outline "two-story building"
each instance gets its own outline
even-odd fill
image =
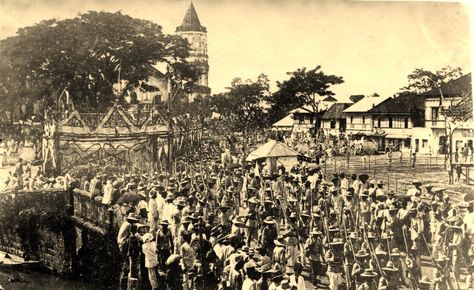
[[[326,135],[339,136],[340,132],[344,132],[346,129],[346,119],[343,111],[352,105],[352,103],[335,103],[323,114],[322,118],[321,127]]]
[[[414,95],[403,95],[396,97],[390,97],[377,105],[368,111],[372,118],[374,131],[379,133],[377,141],[380,149],[389,146],[401,150],[410,148],[413,127],[422,125],[424,121],[424,110],[423,97]]]
[[[472,153],[474,138],[474,127],[472,117],[472,95],[471,72],[455,80],[449,82],[442,86],[438,89],[434,89],[420,95],[424,99],[425,115],[423,126],[414,126],[412,134],[412,150],[420,153],[443,154],[448,152],[449,135],[452,135],[452,152],[461,151],[465,146],[469,147]],[[471,108],[471,114],[466,122],[446,122],[445,113],[451,109],[456,111],[456,107],[465,104],[467,108]]]
[[[309,105],[305,105],[292,110],[289,113],[292,117],[294,121],[293,126],[293,132],[297,134],[306,134],[312,130],[321,128],[322,118],[324,114],[337,100],[331,96],[320,101],[317,108],[313,108],[313,107]]]
[[[346,117],[346,132],[349,134],[370,134],[373,130],[373,122],[372,117],[369,113],[369,109],[370,110],[380,103],[387,99],[387,97],[375,96],[367,96],[343,111]]]

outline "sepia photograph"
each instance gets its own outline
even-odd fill
[[[0,290],[399,290],[474,290],[474,130],[471,65],[474,3],[467,1],[272,0],[0,0]]]

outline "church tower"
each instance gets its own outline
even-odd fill
[[[200,86],[199,93],[207,95],[211,92],[208,87],[208,73],[209,69],[207,47],[207,32],[206,27],[202,26],[196,11],[192,2],[191,3],[187,10],[181,25],[176,28],[176,33],[182,37],[188,40],[191,46],[190,57],[189,55],[188,61],[198,67],[201,73],[197,84]]]

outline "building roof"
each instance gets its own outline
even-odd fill
[[[304,105],[295,109],[294,109],[289,112],[290,114],[299,113],[307,113],[305,114],[312,113],[320,113],[327,110],[330,107],[335,103],[331,101],[325,101],[323,100],[319,102],[318,108],[318,112],[314,112],[313,107],[310,105]]]
[[[413,95],[403,95],[396,97],[391,97],[385,100],[374,107],[367,112],[374,114],[380,114],[405,115],[410,115],[414,113],[417,109],[422,110],[423,108],[424,98],[419,95]]]
[[[364,95],[351,95],[349,98],[351,101],[355,103],[359,101],[365,97]]]
[[[291,114],[290,114],[276,122],[271,126],[274,127],[292,127],[294,123],[294,119],[293,119]]]
[[[464,96],[468,94],[472,90],[471,79],[471,73],[467,73],[469,74],[464,75],[441,86],[441,90],[443,94],[443,97],[460,96]],[[427,92],[420,94],[426,98],[431,97],[440,97],[440,89],[434,89]]]
[[[328,96],[322,100],[324,101],[322,102],[337,102],[337,99],[332,96]]]
[[[371,97],[367,96],[362,99],[356,103],[349,107],[342,112],[347,113],[361,113],[366,112],[370,110],[388,98],[389,97],[383,97],[379,96],[375,97],[373,96]]]
[[[447,113],[456,120],[464,120],[464,121],[472,118],[473,116],[473,108],[472,91],[471,91],[456,104],[447,109]]]
[[[192,2],[191,2],[186,13],[184,17],[181,26],[176,27],[176,32],[185,31],[193,31],[206,32],[206,28],[205,27],[201,25],[199,18]]]
[[[246,161],[251,161],[264,158],[275,157],[296,157],[301,155],[301,154],[285,145],[281,143],[274,140],[271,140],[266,143],[262,145],[255,150],[250,153],[246,159]]]
[[[335,103],[326,111],[322,117],[322,119],[339,119],[343,118],[343,112],[344,110],[352,105],[352,103]]]

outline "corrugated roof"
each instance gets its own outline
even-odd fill
[[[278,142],[274,140],[271,140],[266,143],[262,145],[255,150],[250,153],[246,159],[248,161],[252,161],[257,159],[273,157],[287,157],[300,156],[301,154],[283,144]]]
[[[441,89],[444,97],[457,96],[463,96],[467,94],[472,90],[471,79],[471,73],[467,73],[469,74],[464,75],[457,79],[451,81],[441,86]],[[440,97],[440,89],[434,89],[427,92],[421,94],[422,96],[427,97]]]
[[[326,111],[322,117],[322,119],[341,119],[343,116],[343,112],[344,110],[352,105],[352,103],[335,103]]]
[[[176,27],[176,32],[183,31],[195,31],[206,32],[206,28],[205,27],[201,25],[199,18],[192,2],[191,2],[186,13],[184,17],[181,26]]]
[[[413,114],[417,108],[420,110],[423,108],[424,97],[417,95],[402,95],[397,97],[391,97],[387,99],[368,111],[369,112],[375,114],[400,114],[398,115],[407,114]]]
[[[271,126],[274,127],[289,127],[293,126],[294,122],[294,119],[293,119],[291,114],[290,114],[276,122]]]
[[[342,112],[347,113],[351,113],[366,112],[370,110],[379,104],[387,99],[389,97],[384,97],[378,96],[380,97],[365,97],[361,100],[349,107]]]

